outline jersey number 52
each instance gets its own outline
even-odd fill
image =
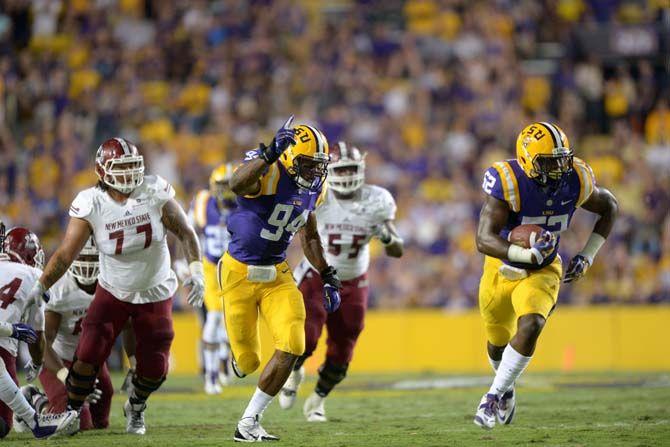
[[[294,205],[281,204],[277,204],[268,220],[269,225],[276,227],[277,228],[273,231],[263,228],[260,235],[263,239],[274,241],[280,240],[284,232],[287,231],[293,234],[305,224],[309,211],[306,210],[295,218],[289,223],[292,214],[294,209]]]

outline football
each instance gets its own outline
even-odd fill
[[[537,239],[544,229],[536,224],[524,224],[516,227],[508,234],[508,241],[515,245],[521,246],[525,248],[529,248],[534,245]]]

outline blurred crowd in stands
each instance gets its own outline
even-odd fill
[[[372,265],[372,306],[388,308],[422,307],[467,308],[475,306],[482,260],[473,243],[481,199],[481,176],[490,162],[513,157],[516,134],[531,120],[553,120],[565,130],[577,155],[592,165],[598,181],[618,196],[621,212],[614,231],[585,280],[563,289],[561,302],[588,303],[670,302],[670,84],[668,36],[670,2],[666,0],[495,0],[224,0],[216,1],[180,0],[4,0],[0,17],[0,218],[12,225],[26,224],[41,237],[50,255],[62,233],[69,204],[77,191],[94,183],[93,154],[102,140],[118,134],[139,144],[149,172],[159,174],[171,181],[185,206],[206,183],[211,169],[223,161],[232,161],[267,139],[289,114],[320,127],[332,143],[342,139],[367,151],[367,181],[391,189],[398,203],[397,226],[408,247],[401,261],[377,256]],[[579,39],[578,32],[618,28],[652,31],[651,54],[601,57]],[[562,239],[561,252],[565,262],[580,250],[590,231],[595,217],[581,210]]]

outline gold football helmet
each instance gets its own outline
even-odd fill
[[[298,125],[294,127],[296,143],[284,151],[279,160],[289,174],[298,186],[315,191],[319,189],[323,184],[327,175],[327,168],[329,160],[329,154],[328,143],[325,136],[317,129],[311,126],[305,125]]]
[[[229,201],[234,199],[235,195],[230,187],[230,182],[234,169],[231,163],[226,163],[220,165],[212,171],[209,180],[209,186],[210,192],[217,200],[220,204],[224,201]]]
[[[527,176],[533,179],[543,186],[557,187],[566,174],[573,169],[573,152],[570,147],[568,139],[564,132],[557,125],[546,122],[536,122],[525,127],[518,136],[516,144],[516,155],[518,163],[522,168]]]

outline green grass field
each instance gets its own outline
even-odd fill
[[[670,374],[615,374],[553,375],[528,373],[518,387],[518,408],[514,424],[485,431],[472,424],[473,411],[486,387],[487,377],[420,375],[351,376],[332,394],[327,403],[328,423],[308,424],[304,420],[300,409],[304,398],[313,388],[313,381],[307,382],[301,389],[298,405],[290,411],[282,411],[274,401],[265,415],[264,426],[269,432],[279,435],[283,446],[468,446],[472,445],[509,446],[527,445],[578,446],[653,446],[670,445]],[[61,446],[210,446],[231,444],[235,424],[253,389],[255,379],[246,379],[238,385],[227,388],[221,397],[209,397],[202,393],[199,379],[192,377],[170,377],[161,391],[152,397],[146,414],[148,434],[142,438],[125,435],[122,412],[123,396],[115,396],[112,412],[112,427],[108,430],[81,433],[73,437],[51,439],[48,443]],[[42,444],[27,435],[12,432],[1,444],[10,446]],[[121,377],[115,377],[115,383],[120,384]]]

